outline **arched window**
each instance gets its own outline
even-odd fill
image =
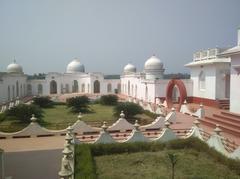
[[[100,82],[97,80],[95,80],[94,83],[94,93],[100,93]]]
[[[8,86],[8,101],[12,100],[11,99],[11,97],[10,86]]]
[[[85,84],[83,82],[82,87],[82,88],[81,92],[84,93],[85,93]]]
[[[78,86],[78,81],[76,80],[73,81],[72,89],[72,93],[77,93],[79,91]]]
[[[53,79],[50,83],[50,94],[57,94],[57,82],[54,80]]]
[[[16,86],[12,85],[12,98],[15,98],[15,87]]]
[[[130,81],[128,81],[128,95],[130,95]]]
[[[145,89],[145,101],[148,101],[148,88],[146,84]]]
[[[23,87],[24,93],[24,97],[26,94],[26,84],[24,84]]]
[[[38,84],[38,95],[42,95],[43,93],[43,88],[42,84]]]
[[[64,87],[62,83],[61,85],[61,94],[65,93],[64,92]]]
[[[205,77],[206,79],[205,74],[202,70],[199,75],[199,89],[201,90],[205,90],[206,86],[205,81],[206,80]]]
[[[16,96],[19,97],[19,82],[17,80],[16,85]]]
[[[65,93],[69,93],[69,84],[65,84]]]
[[[23,94],[23,87],[21,83],[20,88],[20,95],[22,98]]]
[[[110,93],[112,92],[112,87],[111,83],[108,83],[107,88],[107,92]]]
[[[132,83],[131,88],[131,96],[134,96],[134,85]]]
[[[121,84],[119,82],[117,85],[117,92],[120,93],[121,93]]]
[[[135,85],[135,97],[137,97],[137,85]]]
[[[27,95],[32,95],[32,88],[31,84],[27,84]]]

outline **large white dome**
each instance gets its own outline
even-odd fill
[[[21,66],[14,61],[14,62],[8,65],[7,68],[7,72],[10,73],[15,73],[22,74],[23,72],[23,70]]]
[[[127,64],[124,68],[124,73],[136,73],[136,67],[133,65],[129,63],[130,64]]]
[[[159,58],[158,58],[154,55],[148,59],[145,63],[144,68],[146,70],[158,70],[163,69],[163,64]]]
[[[84,73],[85,71],[84,65],[80,63],[79,59],[74,59],[73,61],[68,64],[66,72],[69,73],[77,73],[81,72]]]

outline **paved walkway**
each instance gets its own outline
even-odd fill
[[[43,150],[35,151],[15,152],[11,152],[5,153],[4,160],[5,158],[5,176],[8,177],[12,177],[12,179],[59,179],[58,173],[60,169],[62,154],[60,149],[56,149],[58,150]]]

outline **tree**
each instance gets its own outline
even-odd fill
[[[45,96],[43,97],[34,97],[33,100],[33,104],[37,105],[43,108],[50,107],[53,105],[53,101],[51,101],[49,97]]]
[[[116,105],[118,101],[118,97],[115,95],[110,95],[112,94],[108,95],[104,95],[100,97],[100,104],[105,105]]]
[[[16,106],[15,106],[10,109],[9,108],[6,112],[6,117],[14,117],[18,120],[22,121],[23,122],[30,122],[30,119],[32,116],[33,113],[37,118],[41,118],[42,116],[43,111],[42,110],[39,106],[31,104],[30,105],[24,104],[20,104]]]
[[[88,97],[86,96],[78,96],[76,97],[68,98],[66,102],[67,103],[67,107],[71,109],[71,111],[76,113],[81,112],[88,112],[89,110],[89,105],[90,101]]]
[[[124,113],[127,119],[130,118],[131,118],[137,114],[142,114],[143,112],[143,108],[137,104],[130,102],[121,102],[123,103],[119,103],[114,107],[113,111],[114,109],[114,114],[115,116],[119,116],[122,110],[123,112],[124,110]]]
[[[170,161],[171,165],[172,175],[172,179],[176,178],[175,177],[175,165],[176,165],[178,160],[177,155],[172,153],[168,153],[168,157]]]

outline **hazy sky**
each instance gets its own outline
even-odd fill
[[[0,0],[0,71],[6,71],[6,66],[16,58],[17,62],[23,66],[24,72],[29,74],[43,72],[65,72],[66,66],[73,58],[78,57],[85,66],[86,71],[93,72],[102,72],[106,74],[117,74],[121,73],[124,66],[129,62],[135,64],[138,71],[142,71],[145,61],[153,54],[157,55],[163,62],[166,69],[166,73],[175,72],[185,72],[189,71],[183,65],[192,60],[192,55],[195,51],[218,46],[223,47],[236,45],[237,39],[237,28],[240,24],[240,0],[123,0],[9,0]]]

